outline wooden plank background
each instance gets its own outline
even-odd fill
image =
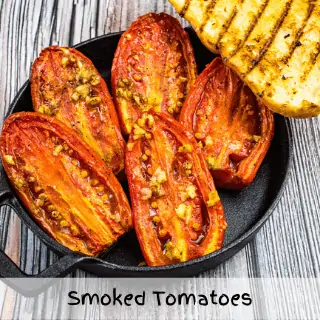
[[[320,220],[319,216],[320,206],[320,126],[319,117],[305,120],[291,120],[294,138],[294,150],[293,169],[283,196],[273,215],[254,240],[235,256],[215,270],[206,273],[201,276],[229,277],[310,277],[319,276],[320,254],[320,243],[318,239],[320,232]],[[31,64],[43,47],[55,44],[68,46],[101,35],[126,29],[137,17],[151,11],[160,12],[164,11],[178,17],[167,0],[46,0],[0,0],[0,98],[1,126],[6,111],[17,92],[29,76]],[[0,241],[7,254],[27,273],[37,273],[56,260],[55,255],[51,252],[24,226],[20,222],[19,218],[9,208],[2,208],[0,216]],[[84,272],[79,270],[75,274],[84,276]],[[185,27],[187,22],[180,20]]]

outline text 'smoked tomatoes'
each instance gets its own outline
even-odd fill
[[[74,251],[89,255],[97,255],[105,251],[132,226],[131,211],[127,198],[121,186],[112,172],[97,154],[72,130],[56,119],[39,113],[21,112],[12,115],[6,119],[1,136],[1,155],[4,168],[11,182],[19,197],[34,218],[45,231],[61,244]]]
[[[221,248],[223,242],[226,225],[223,208],[212,178],[206,164],[202,153],[193,136],[178,122],[168,115],[161,113],[150,112],[144,113],[134,126],[127,145],[125,160],[125,167],[129,185],[134,223],[137,236],[146,261],[149,266],[156,266],[182,262],[213,252]]]
[[[180,122],[195,136],[201,147],[207,163],[217,186],[232,189],[242,189],[253,181],[262,162],[270,146],[274,132],[274,122],[273,113],[257,99],[248,87],[222,62],[221,58],[215,58],[198,77],[195,85],[191,90],[186,100],[180,115]]]
[[[111,97],[105,82],[91,61],[76,49],[64,47],[52,46],[43,50],[40,55],[35,61],[32,68],[31,81],[31,91],[34,110],[57,118],[78,133],[100,156],[115,173],[119,172],[123,169],[124,163],[124,148],[125,144],[121,134],[118,120],[115,108]]]
[[[129,134],[135,121],[140,117],[142,113],[152,109],[157,112],[165,112],[178,119],[185,98],[196,78],[197,72],[193,49],[188,35],[177,20],[171,16],[164,13],[159,14],[151,13],[137,19],[121,37],[114,57],[111,75],[112,79],[112,88],[123,134]]]

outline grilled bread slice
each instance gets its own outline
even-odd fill
[[[269,108],[278,113],[291,117],[310,117],[318,115],[320,111],[320,0],[233,0],[229,1],[219,0],[170,0],[180,14],[186,18],[194,28],[202,41],[212,52],[221,54],[226,64],[234,70],[250,88]]]

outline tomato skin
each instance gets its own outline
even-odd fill
[[[128,201],[122,188],[115,176],[102,159],[72,130],[59,121],[49,116],[38,113],[28,112],[21,112],[9,116],[5,121],[1,136],[0,146],[1,156],[4,168],[17,194],[32,216],[47,233],[57,241],[71,250],[91,256],[96,256],[106,251],[121,236],[132,227],[131,211]]]
[[[150,13],[137,19],[121,37],[113,61],[111,76],[112,90],[123,134],[128,135],[131,131],[133,125],[142,113],[152,109],[156,111],[170,114],[177,119],[186,96],[193,84],[197,76],[197,69],[192,46],[188,35],[177,20],[168,14],[162,13],[158,14]]]
[[[125,158],[125,168],[129,185],[135,230],[146,261],[149,266],[159,266],[187,261],[215,251],[222,247],[225,231],[227,226],[224,215],[224,211],[212,178],[201,151],[192,135],[185,130],[182,125],[167,114],[151,112],[142,115],[137,122],[129,138]]]
[[[247,86],[222,62],[221,58],[215,58],[198,77],[195,85],[190,92],[181,111],[180,121],[196,138],[199,143],[203,146],[202,150],[215,182],[217,186],[229,189],[242,189],[252,182],[270,146],[274,132],[274,120],[273,113],[257,99]]]
[[[35,61],[32,67],[31,80],[31,92],[34,110],[48,115],[53,116],[71,128],[85,140],[100,156],[115,173],[119,173],[124,167],[124,151],[125,143],[122,137],[115,107],[105,82],[91,61],[85,56],[74,48],[52,46],[43,50]]]

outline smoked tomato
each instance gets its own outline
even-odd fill
[[[64,47],[53,46],[43,50],[40,55],[33,64],[31,78],[31,91],[34,110],[57,118],[78,133],[100,156],[115,173],[119,172],[123,169],[124,163],[124,149],[125,143],[122,137],[116,112],[113,102],[105,82],[90,60],[76,49]]]
[[[1,155],[4,168],[11,182],[19,197],[34,218],[45,231],[61,244],[74,251],[89,255],[95,256],[105,251],[132,226],[131,212],[128,201],[121,186],[112,172],[96,153],[69,128],[59,121],[51,117],[38,113],[22,112],[11,115],[5,122],[0,143]]]
[[[215,182],[217,186],[232,189],[242,189],[253,181],[271,143],[274,132],[274,120],[272,111],[260,102],[246,85],[222,62],[221,58],[215,58],[199,76],[186,100],[180,115],[180,121],[195,137],[199,143]]]
[[[197,72],[193,49],[188,35],[176,19],[164,13],[159,14],[151,13],[137,19],[121,37],[114,57],[112,69],[112,88],[122,130],[125,135],[130,133],[135,122],[142,114],[150,109],[170,114],[174,117],[178,117],[185,98],[196,78]]]
[[[146,261],[149,266],[157,266],[183,262],[212,252],[221,248],[223,242],[226,225],[223,207],[201,151],[194,138],[190,133],[186,132],[182,125],[167,114],[151,112],[145,114],[135,123],[127,145],[125,160],[125,168],[128,180],[131,198],[134,224],[137,236]]]

